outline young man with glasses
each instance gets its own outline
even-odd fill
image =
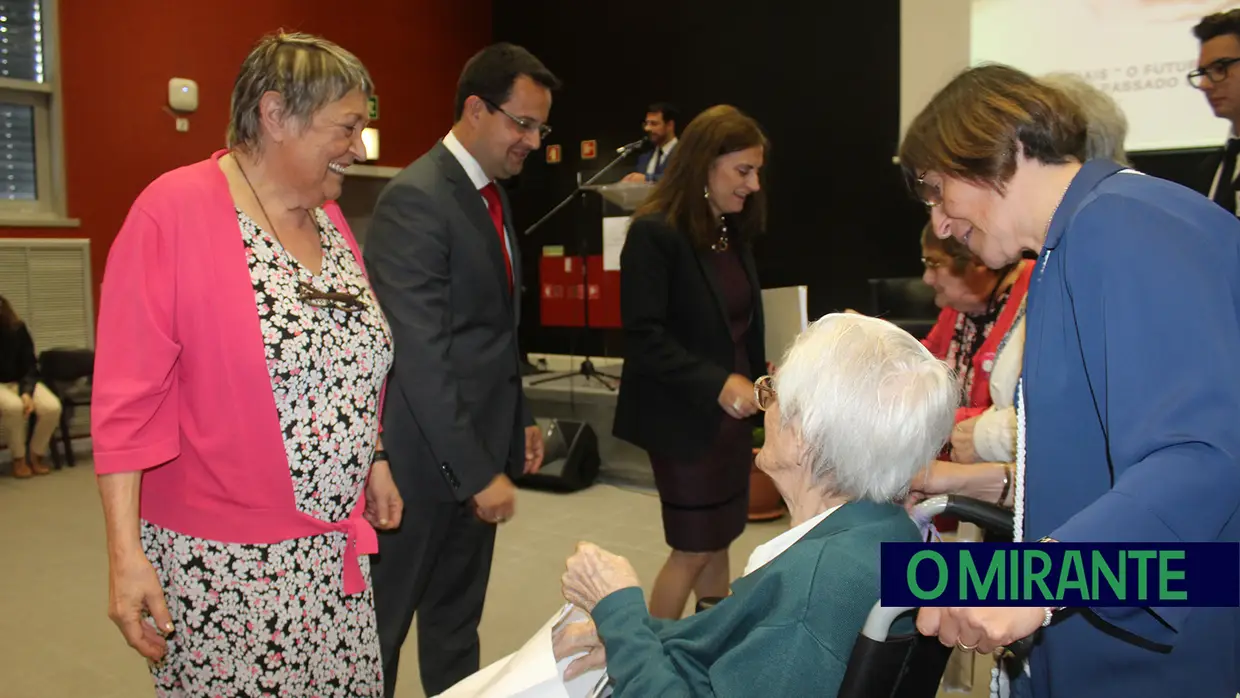
[[[437,695],[479,669],[479,626],[489,577],[497,526],[515,515],[515,479],[542,466],[543,442],[522,391],[517,333],[521,303],[522,263],[506,195],[497,182],[521,173],[527,155],[541,147],[557,79],[530,52],[508,43],[484,48],[466,64],[457,87],[454,126],[442,141],[391,180],[378,199],[363,255],[378,298],[393,330],[396,355],[387,393],[383,435],[394,479],[406,501],[407,518],[399,530],[381,537],[373,578],[387,698],[394,694],[401,648],[416,611],[422,685],[427,695]]]
[[[1214,166],[1207,195],[1226,210],[1237,213],[1237,198],[1236,165],[1240,150],[1240,66],[1235,65],[1240,62],[1240,8],[1206,16],[1193,30],[1195,37],[1201,42],[1198,68],[1187,75],[1189,83],[1203,92],[1215,115],[1230,122],[1231,126],[1227,146],[1209,160],[1208,166]]]

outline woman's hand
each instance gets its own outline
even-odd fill
[[[365,490],[365,503],[364,518],[374,527],[381,530],[391,530],[399,527],[403,512],[403,500],[392,478],[389,463],[385,461],[376,461],[372,466]]]
[[[605,649],[597,634],[597,630],[592,620],[588,620],[561,624],[553,633],[553,652],[557,662],[583,652],[588,653],[574,661],[565,669],[564,680],[572,680],[589,671],[604,667],[606,663]]]
[[[952,460],[958,463],[970,464],[977,462],[978,458],[974,443],[974,430],[980,416],[964,420],[956,424],[951,433]]]
[[[23,418],[29,418],[30,414],[34,412],[35,406],[32,394],[22,394],[20,397],[23,413]]]
[[[625,588],[640,586],[640,582],[631,564],[624,558],[605,551],[591,543],[578,543],[575,553],[566,561],[566,571],[562,576],[562,589],[565,600],[590,613],[599,601],[614,592]]]
[[[939,607],[923,607],[918,612],[916,625],[919,632],[926,636],[937,636],[944,646],[955,646],[965,651],[974,651],[980,654],[990,654],[1000,647],[1007,646],[1036,632],[1046,619],[1046,608],[1025,607],[944,608]]]
[[[911,512],[916,505],[930,497],[946,494],[956,494],[988,502],[995,502],[1002,489],[1003,478],[1006,472],[1006,464],[996,463],[962,464],[950,461],[935,460],[911,481],[909,492],[904,501],[905,508]]]
[[[174,630],[171,618],[156,571],[144,554],[137,552],[111,561],[109,567],[109,617],[119,628],[127,643],[151,662],[158,662],[166,652],[167,646],[165,637]],[[156,627],[144,621],[144,610],[155,621]]]
[[[754,400],[754,383],[741,374],[731,374],[725,383],[718,397],[718,403],[726,413],[737,419],[744,419],[756,413],[758,408]]]

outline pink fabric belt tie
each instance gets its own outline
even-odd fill
[[[364,592],[366,588],[366,582],[362,574],[359,560],[360,556],[378,553],[378,544],[377,533],[362,516],[355,514],[349,518],[337,524],[334,529],[346,533],[347,541],[343,564],[343,590],[346,595],[354,595]]]

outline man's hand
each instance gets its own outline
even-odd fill
[[[545,452],[545,446],[542,431],[537,425],[525,427],[525,451],[524,474],[528,475],[538,472],[543,463]]]
[[[488,487],[473,497],[478,518],[488,523],[500,524],[509,521],[515,514],[515,506],[516,488],[510,479],[504,474],[497,475]]]
[[[647,181],[644,173],[635,172],[627,175],[621,180],[622,182],[635,183],[643,183]]]

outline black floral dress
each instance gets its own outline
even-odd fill
[[[231,697],[247,696],[350,697],[382,696],[383,683],[368,559],[359,560],[368,587],[364,593],[346,597],[341,576],[347,535],[332,533],[262,545],[223,543],[188,536],[142,522],[142,543],[159,576],[175,626],[164,660],[152,667],[158,697]],[[320,275],[313,276],[243,212],[238,211],[274,395],[299,511],[324,521],[338,522],[348,518],[362,494],[378,430],[379,391],[392,361],[392,334],[347,242],[323,211],[316,209],[324,256]],[[298,282],[306,282],[320,290],[360,293],[369,307],[358,313],[316,307],[298,299]],[[244,457],[245,444],[237,444],[238,457]]]

